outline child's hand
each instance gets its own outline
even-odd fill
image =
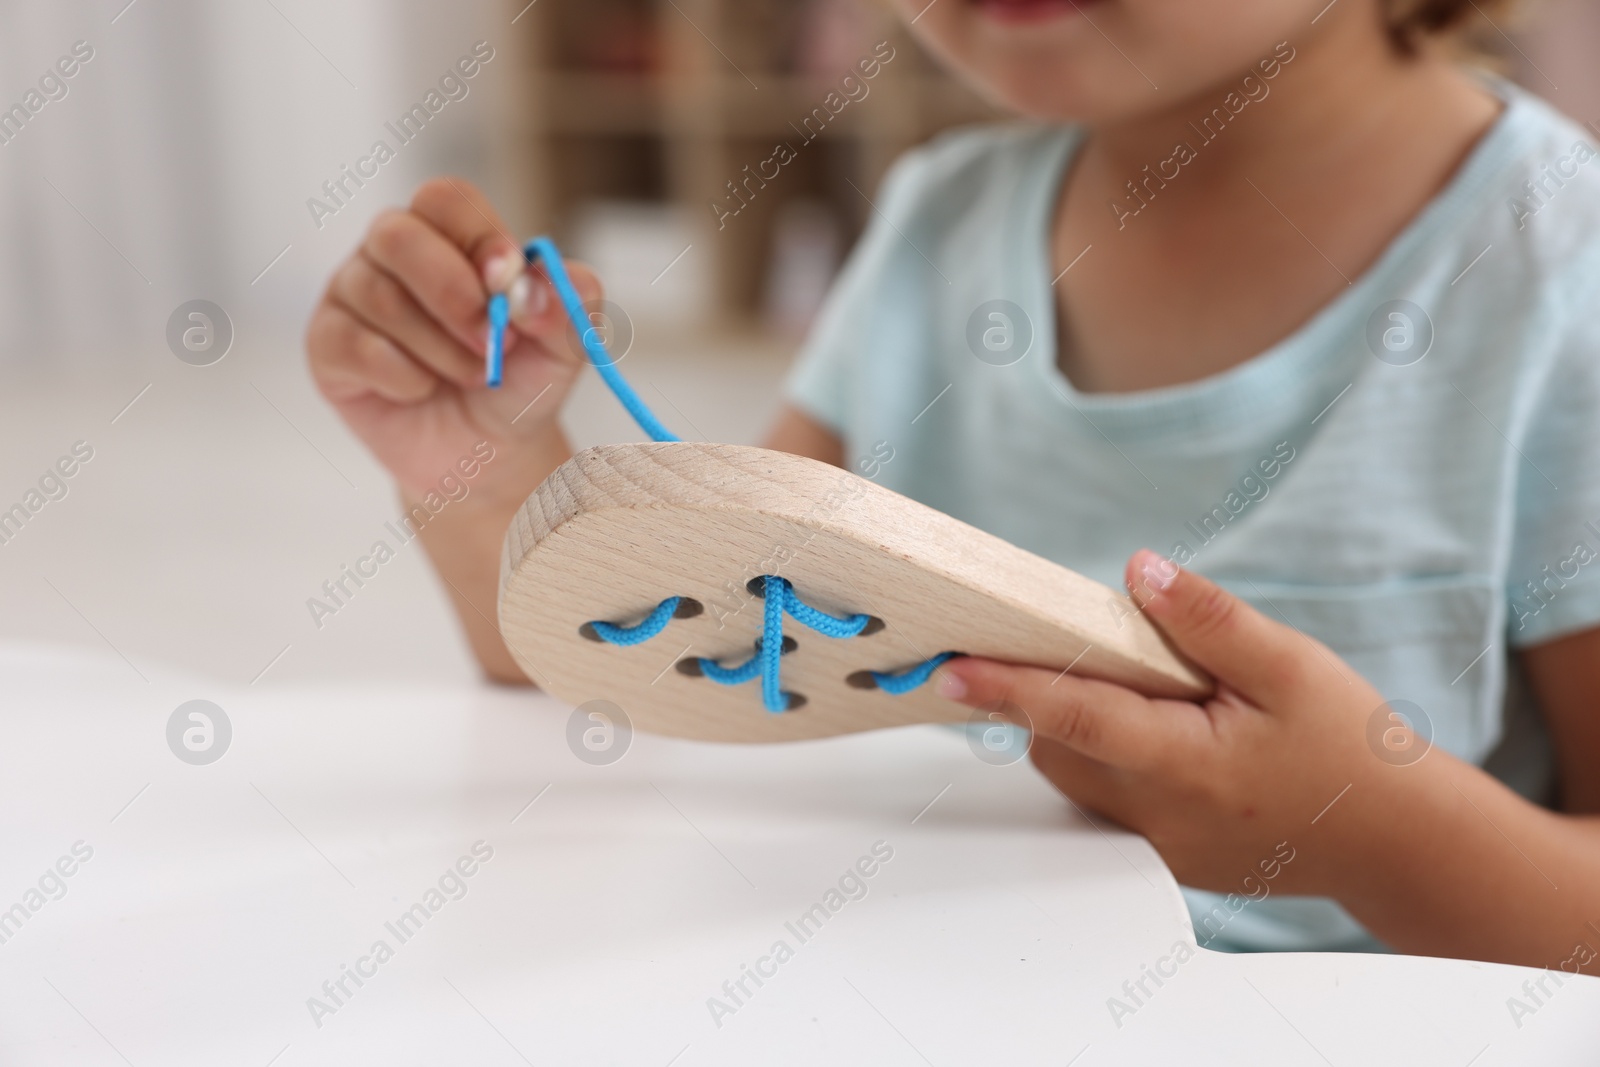
[[[485,440],[495,448],[495,457],[474,483],[474,491],[516,507],[543,478],[564,446],[537,447],[558,433],[556,417],[584,359],[547,280],[537,271],[526,271],[520,246],[482,195],[465,181],[445,177],[421,185],[408,210],[390,210],[378,216],[360,248],[336,271],[308,326],[307,343],[312,373],[321,391],[396,478],[408,500],[419,498]],[[509,291],[513,325],[507,330],[503,386],[493,391],[486,387],[484,357],[490,292]],[[600,287],[590,270],[569,262],[571,278],[587,303],[599,298]]]
[[[1210,582],[1144,550],[1128,563],[1127,584],[1144,611],[1180,651],[1217,679],[1217,694],[1203,704],[1147,699],[1121,686],[1048,670],[967,657],[951,660],[939,672],[940,693],[976,707],[1006,700],[1005,715],[1034,730],[1033,762],[1059,789],[1084,807],[1104,814],[1149,838],[1180,882],[1199,888],[1237,892],[1245,875],[1260,873],[1283,841],[1296,851],[1274,888],[1280,891],[1336,895],[1384,809],[1391,821],[1402,821],[1395,787],[1417,785],[1444,757],[1401,769],[1375,757],[1367,742],[1367,721],[1385,701],[1376,691],[1322,644],[1264,616]],[[1340,815],[1312,824],[1350,786],[1352,791],[1330,810]]]

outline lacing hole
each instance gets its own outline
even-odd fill
[[[600,643],[605,643],[596,630],[591,622],[584,622],[578,629],[579,635],[585,639]]]
[[[869,616],[868,621],[857,636],[865,636],[877,633],[884,630],[887,624],[881,618],[874,616]]]
[[[674,618],[683,619],[691,618],[702,614],[704,610],[703,605],[697,600],[687,597],[682,597],[674,612]]]
[[[873,689],[878,688],[877,683],[871,672],[866,670],[852,672],[845,680],[848,686],[858,689]]]
[[[747,591],[753,596],[757,598],[764,598],[764,593],[765,575],[759,575],[747,581],[746,586]]]
[[[703,677],[703,671],[698,657],[689,657],[676,662],[676,670],[681,674],[691,677]]]
[[[807,703],[807,698],[801,694],[789,691],[785,691],[784,695],[786,699],[786,704],[785,711],[793,711],[798,709]]]

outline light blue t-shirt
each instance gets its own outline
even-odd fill
[[[1209,576],[1266,613],[1326,642],[1440,748],[1486,767],[1525,796],[1548,804],[1554,780],[1547,739],[1509,653],[1600,623],[1600,161],[1586,132],[1531,95],[1493,80],[1507,108],[1446,187],[1348,289],[1278,344],[1226,372],[1189,384],[1125,394],[1080,394],[1058,369],[1049,236],[1053,205],[1080,132],[1067,126],[993,125],[950,133],[902,158],[883,184],[874,220],[851,257],[785,386],[790,402],[841,435],[850,465],[889,487],[1117,589],[1129,554],[1148,545]],[[1191,890],[1196,936],[1213,947],[1287,949],[1375,947],[1375,942],[1331,900],[1272,897],[1244,906]]]

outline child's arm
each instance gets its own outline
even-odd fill
[[[792,406],[784,406],[768,435],[764,448],[808,457],[837,466],[844,466],[843,446],[839,437],[825,426]]]
[[[1273,892],[1334,897],[1378,938],[1401,951],[1554,967],[1593,968],[1600,932],[1600,817],[1558,813],[1525,801],[1482,770],[1435,749],[1407,766],[1382,758],[1370,741],[1369,725],[1384,699],[1325,646],[1254,611],[1213,584],[1149,552],[1130,560],[1128,585],[1136,600],[1179,649],[1218,679],[1219,692],[1204,705],[1143,698],[1122,687],[1045,670],[964,657],[941,667],[941,693],[975,706],[1002,699],[1022,709],[1036,732],[1033,761],[1068,797],[1147,836],[1183,884],[1250,897],[1266,877]],[[1600,741],[1594,695],[1600,685],[1600,636],[1592,632],[1529,654],[1537,684],[1554,705],[1551,726],[1562,754],[1568,812],[1593,811],[1600,776]]]
[[[510,683],[527,681],[506,650],[495,625],[500,541],[513,513],[547,474],[572,454],[557,419],[569,387],[586,362],[548,283],[538,271],[527,271],[520,247],[483,195],[463,180],[445,178],[421,186],[408,209],[380,214],[361,245],[336,271],[308,326],[306,342],[312,374],[322,392],[396,480],[409,527],[417,528],[463,622],[475,654],[489,677]],[[512,308],[503,385],[492,391],[484,384],[489,292],[508,291]],[[587,268],[569,263],[569,273],[586,302],[599,299],[601,286]]]
[[[520,465],[521,473],[481,489],[457,505],[446,507],[422,529],[421,540],[435,569],[444,584],[475,656],[488,679],[504,684],[525,685],[531,682],[508,651],[498,627],[499,570],[504,536],[516,511],[544,478],[573,454],[561,427],[553,421],[541,436],[511,445],[522,453],[513,460]],[[402,501],[408,506],[420,497],[401,488]],[[507,457],[501,451],[493,462]]]
[[[1522,661],[1543,715],[1555,754],[1562,810],[1572,814],[1600,815],[1600,630],[1588,630],[1533,647],[1522,654]]]

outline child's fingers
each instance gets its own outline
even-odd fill
[[[470,183],[457,178],[441,178],[424,183],[414,196],[410,211],[440,233],[448,241],[463,250],[485,292],[509,292],[511,319],[518,335],[536,340],[549,354],[578,363],[585,358],[552,285],[545,273],[536,266],[529,268],[519,244],[482,193]],[[598,278],[584,264],[566,261],[567,272],[584,306],[593,307],[603,296]],[[482,301],[471,310],[482,319]],[[515,345],[515,338],[507,338],[508,354]]]
[[[441,380],[435,374],[409,357],[387,338],[373,330],[343,307],[330,301],[324,301],[317,307],[308,326],[307,346],[313,378],[325,396],[336,402],[353,400],[366,395],[375,395],[397,404],[414,404],[430,396]]]
[[[446,332],[427,314],[399,281],[388,274],[364,255],[358,253],[345,263],[336,274],[330,287],[331,296],[364,323],[442,377],[460,384],[469,384],[482,376],[482,361]]]
[[[1293,629],[1268,618],[1208,580],[1186,570],[1146,549],[1130,558],[1126,576],[1129,592],[1180,651],[1250,702],[1262,708],[1290,708],[1306,692],[1310,659],[1316,659],[1314,647]]]
[[[507,290],[522,272],[525,263],[519,243],[487,199],[473,184],[458,178],[447,177],[430,180],[421,185],[413,197],[410,210],[461,250],[488,291],[499,292]]]
[[[455,178],[440,178],[424,183],[414,195],[410,210],[464,253],[485,293],[506,292],[511,296],[511,319],[520,334],[539,340],[546,349],[561,355],[566,347],[554,343],[565,322],[549,281],[539,271],[530,271],[521,248],[487,199],[471,183]],[[591,274],[581,282],[578,271],[569,264],[569,273],[586,302],[592,296],[584,291],[586,283],[598,297],[598,285]],[[508,352],[515,339],[507,338]]]
[[[1124,782],[1112,778],[1126,778],[1121,772],[1082,754],[1068,745],[1042,735],[1035,735],[1028,753],[1034,766],[1078,806],[1088,812],[1115,818],[1121,813],[1119,805],[1127,799],[1127,788]]]
[[[362,253],[402,284],[415,300],[444,330],[469,351],[481,352],[487,332],[487,289],[465,252],[421,217],[411,212],[385,211],[376,218],[362,248]]]
[[[939,668],[936,683],[940,694],[975,707],[1005,701],[1022,709],[1034,733],[1063,742],[1084,755],[1101,762],[1128,769],[1146,769],[1162,763],[1182,723],[1163,706],[1159,711],[1145,698],[1121,686],[1046,669],[1010,664],[974,657],[956,657]]]

